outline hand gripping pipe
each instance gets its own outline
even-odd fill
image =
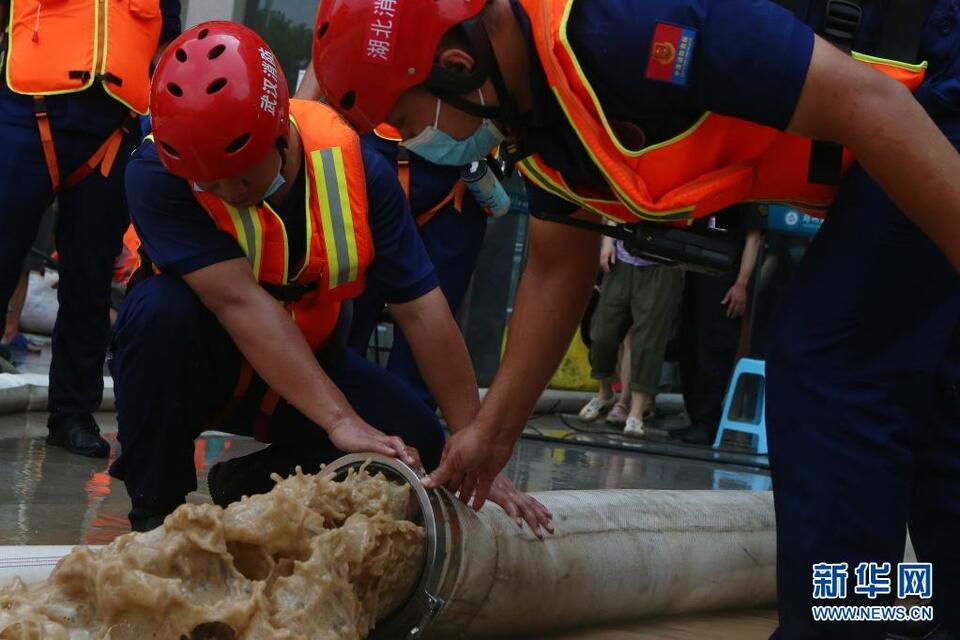
[[[351,455],[334,462],[328,469],[339,476],[366,463],[368,471],[412,485],[412,517],[426,528],[425,566],[419,585],[407,605],[379,625],[370,638],[474,638],[540,634],[551,631],[668,614],[755,607],[775,603],[775,521],[771,493],[731,491],[667,491],[623,490],[546,492],[533,495],[554,513],[556,534],[540,542],[525,528],[521,530],[499,507],[490,506],[476,514],[445,490],[425,491],[415,472],[395,460],[369,455]]]

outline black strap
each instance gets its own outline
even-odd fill
[[[101,74],[97,74],[95,78],[98,82],[113,84],[120,88],[123,84],[123,80],[119,77],[112,73],[109,72]]]
[[[919,54],[924,25],[933,5],[933,0],[888,0],[888,6],[884,14],[883,26],[878,55],[888,59],[912,63],[919,62]]]
[[[834,186],[839,184],[842,178],[842,165],[843,149],[842,145],[830,141],[812,140],[811,145],[808,173],[808,182],[812,184],[818,184]]]
[[[299,302],[305,296],[318,288],[318,282],[315,281],[308,284],[297,284],[293,283],[284,285],[278,285],[260,282],[260,285],[274,298],[280,302],[287,304],[291,304]]]
[[[827,0],[825,9],[823,22],[818,31],[822,35],[844,51],[848,53],[853,49],[862,23],[863,9],[860,0]]]

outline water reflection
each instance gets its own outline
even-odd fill
[[[506,472],[520,488],[530,491],[616,489],[689,489],[700,490],[719,489],[770,490],[770,482],[768,474],[758,469],[743,468],[702,461],[644,454],[585,446],[573,443],[565,444],[524,439],[518,445]]]
[[[129,501],[123,484],[109,476],[108,470],[118,451],[115,434],[103,434],[112,446],[111,457],[105,460],[90,459],[70,454],[63,450],[46,446],[42,438],[14,438],[0,439],[0,545],[44,544],[55,545],[70,545],[77,544],[102,545],[129,531],[127,516]],[[206,474],[209,468],[239,444],[235,440],[219,436],[209,436],[197,440],[194,459],[201,495],[206,493]]]

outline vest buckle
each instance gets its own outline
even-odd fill
[[[106,73],[98,73],[95,77],[95,81],[102,83],[107,83],[116,85],[117,87],[121,87],[123,83],[123,79],[110,72]]]
[[[848,47],[852,46],[859,29],[862,17],[862,8],[859,0],[828,0],[824,18],[823,33],[836,43]]]

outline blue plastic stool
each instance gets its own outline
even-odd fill
[[[737,363],[726,394],[721,421],[713,448],[719,448],[722,442],[724,433],[730,431],[748,433],[754,435],[757,453],[763,455],[768,453],[765,417],[765,361],[743,358]],[[732,417],[734,401],[744,375],[749,376],[758,376],[760,380],[755,405],[751,416],[740,416]]]

